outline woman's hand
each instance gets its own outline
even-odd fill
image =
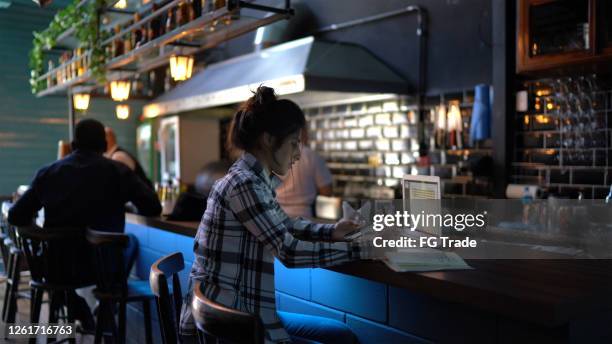
[[[346,239],[345,240],[345,236],[358,230],[363,227],[363,224],[358,223],[351,220],[342,219],[335,224],[335,227],[332,233],[332,240],[335,241],[350,241]]]

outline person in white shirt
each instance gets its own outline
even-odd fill
[[[313,206],[317,195],[328,196],[332,196],[332,176],[323,158],[314,151],[308,147],[308,134],[305,127],[301,133],[301,138],[303,146],[301,152],[301,157],[293,166],[283,179],[283,183],[276,190],[276,196],[279,203],[285,212],[291,217],[296,217],[301,216],[306,218],[310,218],[314,217],[313,210]]]

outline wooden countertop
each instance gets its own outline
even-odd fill
[[[361,261],[330,268],[331,270],[409,290],[451,302],[455,302],[475,307],[479,309],[547,326],[561,325],[582,314],[604,309],[612,310],[612,260],[471,260],[467,262],[475,269],[471,270],[413,273],[400,273],[390,270],[384,263],[377,261]]]
[[[199,225],[199,221],[174,221],[168,220],[164,217],[160,216],[154,217],[148,217],[130,213],[126,213],[126,222],[147,226],[183,235],[191,237],[195,237]]]

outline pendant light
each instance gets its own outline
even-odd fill
[[[193,68],[194,60],[193,56],[172,55],[170,58],[170,71],[172,78],[176,81],[183,81],[188,79],[191,77]]]
[[[90,100],[90,94],[86,93],[78,93],[73,95],[73,103],[74,109],[82,111],[86,111],[88,108]]]
[[[130,113],[129,105],[125,104],[120,104],[116,106],[116,115],[118,119],[123,120],[128,119],[129,117],[129,111]]]
[[[110,86],[111,98],[116,101],[124,101],[129,98],[130,88],[131,82],[126,80],[119,80],[115,81],[111,81]]]

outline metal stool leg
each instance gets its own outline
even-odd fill
[[[36,288],[32,288],[33,296],[32,294],[31,305],[30,323],[34,324],[39,322],[40,313],[42,304],[42,299],[44,294],[44,290],[41,290]],[[30,344],[36,344],[36,338],[30,338],[29,341]]]
[[[5,323],[7,319],[8,306],[10,298],[10,293],[11,287],[13,283],[12,279],[13,273],[13,265],[14,255],[10,254],[8,261],[8,266],[6,286],[2,311],[2,319]]]
[[[64,300],[66,305],[67,319],[67,323],[70,324],[74,324],[75,322],[75,317],[73,308],[69,303],[68,299],[69,299],[68,293],[70,292],[66,291],[64,293]],[[76,338],[69,338],[68,341],[69,343],[76,344]]]
[[[18,290],[20,278],[20,273],[19,269],[21,262],[20,254],[16,254],[13,260],[13,266],[12,270],[13,274],[8,303],[8,308],[6,318],[6,323],[14,323],[16,318],[17,308]]]
[[[147,300],[143,301],[143,314],[145,325],[145,335],[146,343],[148,344],[152,344],[152,334],[151,317],[150,304],[150,300]]]
[[[126,343],[126,302],[124,301],[120,301],[119,304],[118,317],[119,327],[119,343],[123,343],[122,344]]]
[[[96,321],[95,334],[94,343],[96,344],[100,344],[102,339],[105,322],[104,320],[106,311],[105,312],[106,305],[105,301],[104,303],[102,300],[99,304],[96,316]]]

